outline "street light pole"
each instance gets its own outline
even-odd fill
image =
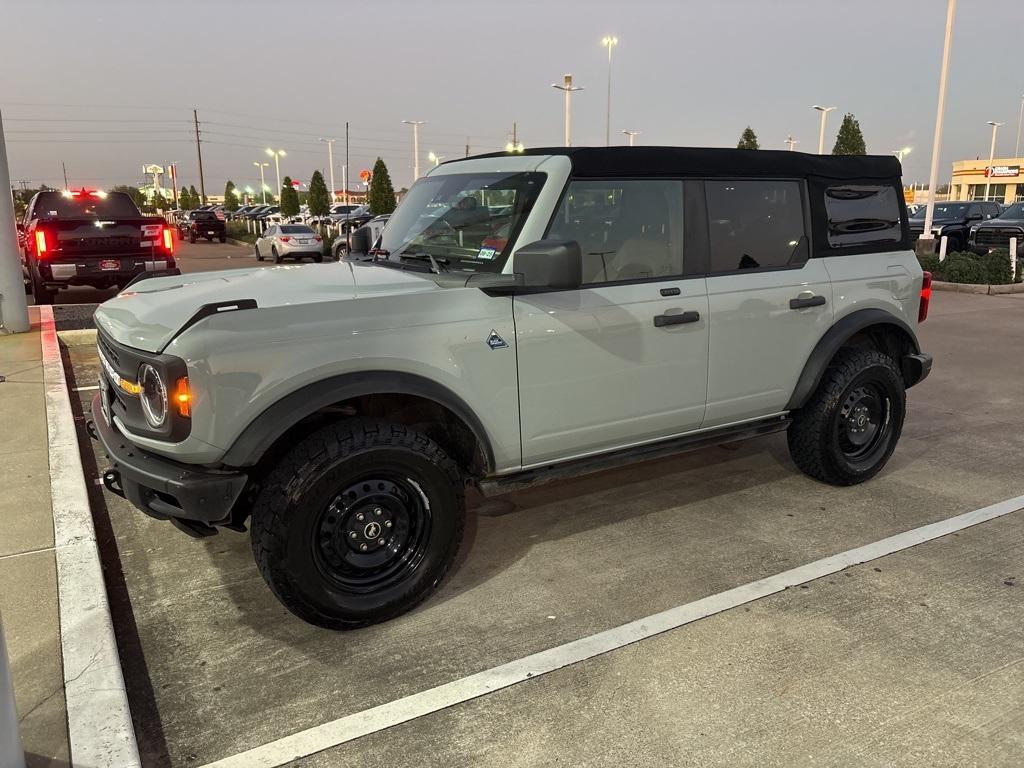
[[[940,152],[948,69],[953,27],[957,0],[948,0],[946,25],[945,30],[943,55],[940,73],[939,91],[933,144],[929,180],[929,185],[924,226],[922,234],[919,239],[929,241],[933,239],[932,228]],[[927,247],[931,249],[930,242]]]
[[[814,104],[813,109],[820,111],[820,124],[819,135],[818,154],[820,155],[824,153],[824,139],[827,116],[828,113],[837,108],[834,106],[830,107],[826,107]]]
[[[278,194],[280,195],[281,187],[281,181],[279,163],[279,158],[285,156],[287,154],[283,149],[275,150],[269,148],[265,150],[268,155],[274,158],[277,181]]]
[[[22,333],[30,330],[30,323],[24,289],[21,259],[16,231],[16,220],[12,195],[2,120],[0,115],[0,328],[9,333]],[[0,646],[0,654],[4,654],[4,649]],[[0,664],[7,664],[5,658]],[[0,690],[0,698],[5,694]]]
[[[269,164],[265,162],[253,161],[253,165],[257,166],[260,171],[262,196],[263,204],[266,205],[266,186],[264,176],[264,168],[268,166]]]
[[[903,148],[892,151],[902,165],[904,157],[912,151],[912,147],[903,147]]]
[[[414,161],[414,182],[420,177],[419,155],[419,144],[418,137],[419,127],[427,121],[418,121],[402,120],[404,124],[413,125]]]
[[[602,43],[608,50],[608,68],[607,91],[606,130],[606,146],[610,146],[611,99],[612,60],[612,53],[613,49],[618,43],[617,37],[613,36],[606,36],[602,39]]]
[[[333,159],[333,143],[337,140],[333,138],[320,138],[319,140],[326,143],[328,147],[329,167],[329,176],[331,187],[330,199],[333,204],[335,201],[335,185]]]
[[[790,135],[787,135],[785,142],[788,147],[788,151],[794,151],[795,144],[800,142]]]
[[[567,147],[571,146],[571,94],[575,91],[583,90],[583,87],[575,86],[574,87],[571,74],[565,74],[563,84],[552,84],[552,87],[563,91],[564,95],[564,145]]]
[[[1014,157],[1016,158],[1020,156],[1020,147],[1022,123],[1024,123],[1024,96],[1022,96],[1018,125]]]
[[[991,171],[994,157],[997,129],[1005,123],[993,121],[989,121],[986,123],[992,127],[992,134],[990,150],[989,162],[986,174],[985,200],[987,201],[989,197],[990,187]]]
[[[637,131],[623,130],[622,133],[628,136],[629,146],[634,146],[635,137],[641,134],[641,132]]]

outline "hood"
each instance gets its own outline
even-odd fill
[[[959,218],[934,218],[932,224],[933,227],[938,227],[951,224],[962,223],[963,220]],[[924,226],[924,219],[909,219],[909,226],[911,230],[923,230]]]
[[[1024,219],[1016,218],[1003,218],[997,217],[976,224],[976,226],[980,228],[985,227],[1019,227],[1024,226]]]
[[[417,293],[443,289],[425,274],[384,267],[367,263],[342,262],[335,263],[281,266],[201,273],[150,279],[135,284],[101,305],[95,312],[95,323],[119,343],[148,352],[160,352],[205,305],[248,300],[255,301],[256,308],[240,311],[257,311],[261,308],[298,304],[309,304],[406,293]]]

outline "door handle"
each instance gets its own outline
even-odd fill
[[[826,301],[825,297],[820,295],[815,295],[807,297],[799,297],[790,300],[789,307],[794,310],[812,307],[825,305]]]
[[[672,325],[692,323],[698,322],[700,318],[699,312],[695,311],[687,311],[685,312],[671,314],[667,313],[660,315],[654,316],[654,327],[662,327]]]

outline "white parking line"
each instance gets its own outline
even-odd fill
[[[791,569],[738,587],[471,675],[467,677],[323,724],[208,764],[205,768],[273,768],[353,740],[497,691],[722,612],[843,570],[851,566],[874,560],[1011,513],[1024,508],[1023,495],[990,506],[917,528]]]
[[[88,386],[76,387],[71,389],[72,393],[73,392],[94,391],[99,389],[99,385],[90,385]]]
[[[51,306],[40,306],[43,376],[46,408],[62,657],[71,764],[77,766],[120,766],[136,768],[140,761],[111,619],[68,390]]]

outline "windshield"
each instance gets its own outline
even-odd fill
[[[56,192],[44,192],[39,195],[35,208],[36,218],[56,217],[61,218],[136,218],[141,216],[139,210],[129,196],[123,193],[109,193],[103,197],[91,193],[67,195]]]
[[[391,216],[382,236],[381,248],[394,260],[417,257],[426,259],[430,256],[454,269],[473,271],[499,272],[507,258],[509,249],[526,219],[543,185],[546,174],[531,172],[492,172],[485,173],[448,174],[426,177],[414,184],[400,206]]]
[[[281,226],[280,231],[285,234],[305,234],[310,235],[315,234],[313,230],[310,227],[302,225],[284,225],[286,226]]]
[[[960,217],[964,215],[967,209],[967,204],[936,204],[934,207],[933,219],[954,218]],[[912,214],[910,218],[924,220],[927,206],[922,206],[919,210]]]
[[[997,218],[1010,219],[1024,219],[1024,203],[1017,203],[1010,206],[1000,214]]]

